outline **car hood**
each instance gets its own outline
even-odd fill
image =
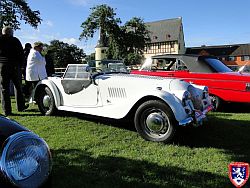
[[[180,79],[174,78],[167,78],[152,76],[137,75],[129,74],[106,74],[108,75],[103,75],[97,78],[99,83],[104,83],[108,85],[115,85],[133,87],[134,91],[143,89],[144,90],[150,90],[155,89],[160,87],[161,88],[166,91],[171,92],[175,90],[186,90],[188,86],[190,84]],[[106,80],[105,81],[105,82],[102,81]]]

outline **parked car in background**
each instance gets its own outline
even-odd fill
[[[188,55],[174,55],[163,55],[153,56],[152,59],[147,59],[146,61],[142,66],[140,70],[132,70],[131,73],[134,74],[146,75],[173,78],[179,78],[191,83],[194,83],[198,85],[205,85],[209,87],[209,93],[212,98],[213,103],[216,110],[223,106],[224,102],[235,102],[250,103],[250,74],[246,73],[238,72],[234,72],[215,57],[210,56]]]
[[[92,67],[85,64],[69,64],[62,78],[56,77],[49,77],[48,79],[40,81],[36,87],[33,94],[33,99],[37,104],[42,114],[47,115],[52,115],[58,110],[62,110],[87,114],[101,117],[117,119],[132,118],[134,122],[137,131],[146,140],[161,142],[168,142],[173,138],[177,126],[196,125],[201,125],[208,111],[212,109],[210,98],[208,96],[208,88],[203,86],[197,86],[178,79],[167,79],[147,76],[135,75],[130,75],[125,66],[121,61],[117,61],[105,60],[107,61],[98,62],[98,66]]]
[[[50,185],[49,178],[52,166],[51,157],[50,151],[48,146],[44,140],[38,136],[22,126],[16,122],[2,116],[0,116],[0,143],[1,147],[0,156],[0,188],[21,187],[29,188],[40,187],[47,187]]]

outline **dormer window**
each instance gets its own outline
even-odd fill
[[[172,36],[169,34],[168,34],[166,35],[166,39],[168,39]]]

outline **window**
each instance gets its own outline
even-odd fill
[[[174,48],[174,44],[176,43],[172,42],[170,44],[171,49],[172,48]]]
[[[153,39],[157,40],[155,39],[159,38],[157,36],[153,36]]]
[[[234,56],[229,56],[225,59],[228,61],[236,61],[236,57]]]
[[[161,49],[161,45],[162,44],[158,43],[158,49]]]
[[[172,36],[170,34],[166,34],[166,39],[168,39]]]
[[[241,56],[241,61],[246,61],[250,60],[250,56]]]
[[[212,58],[204,58],[204,60],[209,67],[213,70],[215,71],[213,72],[231,72],[233,71],[220,61],[216,59]]]
[[[82,79],[89,80],[90,73],[86,71],[90,68],[88,67],[90,66],[81,64],[77,65],[71,65],[73,64],[69,65],[68,66],[68,67],[64,75],[64,80],[65,78],[70,79]]]
[[[178,43],[174,41],[169,41],[171,42],[167,42],[153,43],[147,44],[145,48],[143,49],[145,50],[144,53],[149,54],[166,53],[171,53],[175,52],[176,48],[175,50],[175,44],[178,45]]]

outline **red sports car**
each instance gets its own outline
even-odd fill
[[[250,103],[250,74],[248,73],[234,72],[215,57],[210,56],[188,55],[176,55],[170,54],[168,55],[163,55],[153,56],[152,59],[147,59],[142,66],[140,70],[131,70],[131,74],[138,74],[154,76],[182,78],[184,80],[199,85],[205,85],[209,87],[209,92],[212,97],[214,104],[216,110],[222,107],[224,102],[235,102]]]

